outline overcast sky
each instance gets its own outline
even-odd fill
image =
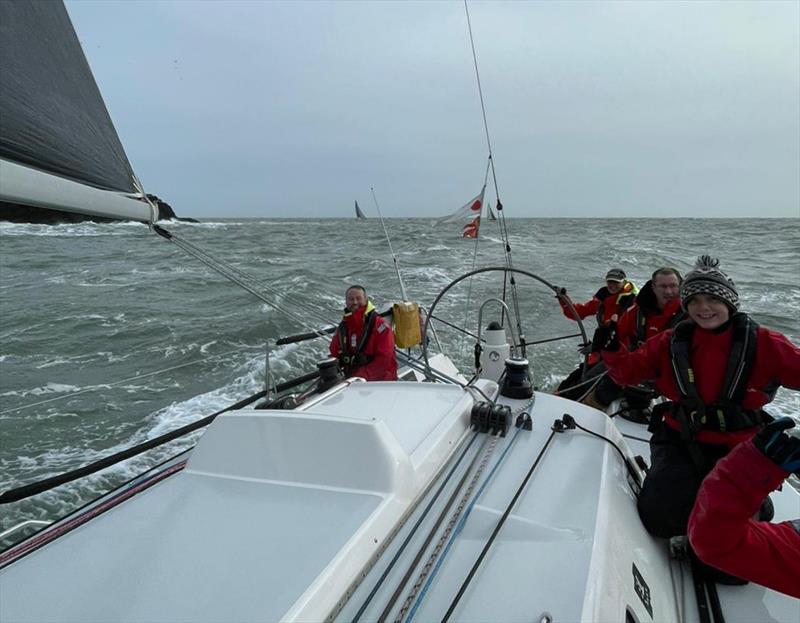
[[[368,190],[374,185],[384,216],[439,216],[455,210],[481,190],[488,155],[463,2],[237,2],[67,1],[67,8],[131,162],[149,192],[160,195],[182,216],[249,216],[253,217],[352,216],[354,198],[370,216],[376,213]],[[587,216],[800,216],[800,2],[469,2],[500,194],[508,217]]]

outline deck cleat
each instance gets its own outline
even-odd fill
[[[532,421],[531,416],[527,413],[522,412],[518,415],[515,422],[515,428],[522,428],[523,430],[532,431]]]

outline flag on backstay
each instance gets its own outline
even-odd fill
[[[478,195],[452,214],[438,220],[437,224],[444,223],[459,222],[463,223],[462,228],[462,237],[467,238],[478,238],[485,186]]]

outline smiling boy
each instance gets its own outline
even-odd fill
[[[689,515],[702,479],[719,459],[740,443],[749,439],[771,418],[761,408],[772,400],[779,385],[800,390],[800,350],[780,333],[758,326],[747,314],[738,312],[739,296],[733,280],[720,270],[718,260],[702,255],[680,286],[680,300],[689,317],[674,328],[658,334],[634,351],[628,352],[610,328],[603,349],[603,357],[612,379],[620,385],[633,385],[645,381],[653,381],[659,393],[669,400],[653,409],[651,448],[651,467],[646,476],[638,503],[640,516],[646,528],[654,535],[666,538],[685,534]]]

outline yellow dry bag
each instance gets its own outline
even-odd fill
[[[411,302],[403,302],[393,304],[393,313],[394,329],[396,346],[400,348],[409,348],[421,343],[420,313],[418,304]]]

